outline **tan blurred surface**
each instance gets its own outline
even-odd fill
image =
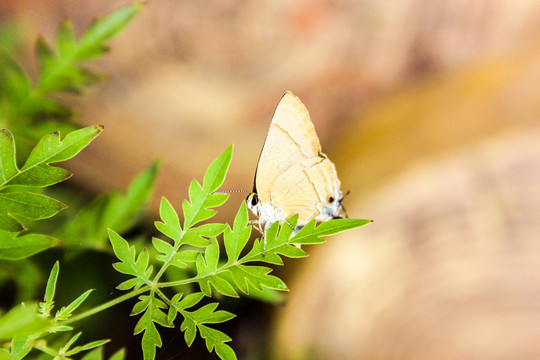
[[[458,149],[410,167],[389,184],[366,196],[363,204],[356,204],[350,212],[368,214],[377,220],[370,226],[334,239],[318,250],[290,285],[293,290],[287,306],[280,310],[275,327],[277,345],[273,348],[279,359],[532,359],[540,358],[540,242],[540,191],[538,185],[540,174],[540,125],[534,129],[514,131]]]
[[[313,248],[312,256],[290,286],[293,290],[287,307],[280,310],[274,329],[276,344],[274,354],[279,359],[529,359],[540,357],[540,232],[540,105],[536,89],[540,89],[540,52],[527,50],[511,57],[493,59],[461,70],[411,84],[383,99],[358,117],[363,121],[347,135],[335,149],[338,171],[352,192],[346,202],[349,214],[376,219],[372,225],[331,240],[323,247]]]
[[[537,0],[457,1],[272,1],[162,1],[151,1],[129,27],[112,44],[112,53],[91,66],[108,74],[109,80],[79,97],[65,99],[79,110],[81,124],[105,124],[105,132],[70,165],[76,182],[95,192],[125,187],[133,176],[160,154],[164,160],[153,209],[162,195],[177,204],[186,197],[189,180],[199,178],[212,159],[232,142],[236,151],[225,188],[250,190],[256,163],[274,107],[285,90],[292,90],[308,107],[326,153],[335,161],[344,189],[352,191],[345,201],[349,216],[374,219],[376,223],[309,250],[314,255],[304,261],[298,275],[289,275],[289,304],[279,312],[273,326],[274,343],[269,345],[277,359],[299,356],[309,359],[539,359],[540,317],[539,185],[540,169],[540,4]],[[50,39],[61,19],[71,17],[81,32],[93,17],[106,14],[127,1],[1,0],[0,12],[19,20],[25,30],[24,63],[31,67],[31,44],[38,31]],[[233,196],[218,220],[230,220],[242,197]]]

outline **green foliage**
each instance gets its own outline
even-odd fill
[[[51,164],[67,160],[75,156],[95,138],[102,132],[102,126],[90,126],[70,133],[61,141],[59,133],[52,133],[43,137],[32,151],[20,169],[17,165],[15,158],[15,144],[12,134],[6,129],[0,130],[0,258],[13,260],[24,258],[58,244],[58,240],[50,236],[38,234],[16,234],[26,229],[21,222],[24,219],[38,220],[51,217],[66,207],[63,203],[40,193],[42,188],[58,183],[70,177],[71,173],[61,168],[52,166]]]
[[[36,84],[32,84],[29,77],[22,68],[5,49],[0,49],[0,126],[9,126],[16,135],[31,139],[36,139],[55,128],[61,127],[58,121],[64,121],[72,117],[72,112],[66,107],[51,98],[51,94],[57,92],[79,92],[85,87],[92,85],[101,80],[101,76],[94,72],[82,66],[81,62],[97,58],[108,51],[107,42],[129,23],[142,7],[142,3],[135,3],[121,8],[102,19],[94,21],[82,35],[77,42],[72,23],[68,21],[63,22],[57,32],[55,40],[55,49],[42,38],[37,39],[36,48],[37,60],[40,72]]]
[[[112,228],[121,233],[130,230],[140,219],[143,208],[150,198],[156,181],[159,169],[159,162],[156,161],[134,179],[123,196],[115,190],[101,196],[87,206],[82,208],[77,214],[54,232],[54,236],[62,240],[65,247],[81,247],[102,250],[109,248],[107,228]]]
[[[12,309],[1,317],[0,318],[0,340],[26,336],[43,330],[48,326],[48,322],[39,316],[37,311],[38,305],[34,303],[23,304],[19,306]]]
[[[159,327],[174,327],[178,318],[187,345],[191,346],[198,334],[205,342],[209,352],[214,352],[222,359],[236,359],[235,353],[229,345],[231,338],[213,326],[232,319],[236,316],[230,312],[218,309],[219,302],[205,302],[205,298],[238,297],[241,292],[246,295],[271,290],[284,291],[289,289],[282,280],[271,274],[272,269],[261,263],[283,265],[283,257],[297,258],[307,256],[306,252],[295,245],[302,244],[316,244],[324,241],[321,237],[331,235],[365,225],[371,221],[355,219],[335,219],[316,226],[312,221],[294,236],[293,229],[297,223],[297,216],[291,217],[285,225],[273,224],[266,232],[266,247],[260,238],[248,247],[251,232],[246,203],[242,203],[232,225],[204,222],[211,219],[216,213],[215,208],[224,203],[228,195],[214,193],[224,181],[232,156],[232,145],[218,156],[207,170],[202,185],[196,179],[191,183],[189,201],[183,202],[184,227],[180,221],[180,217],[170,202],[163,197],[160,207],[160,221],[154,223],[164,238],[153,237],[152,242],[152,252],[146,249],[138,250],[112,228],[108,234],[113,251],[119,261],[113,265],[114,269],[129,277],[117,287],[129,293],[78,315],[73,315],[90,294],[91,290],[86,291],[51,315],[55,307],[54,298],[59,272],[59,262],[55,263],[49,276],[43,300],[38,307],[34,304],[28,313],[22,313],[20,309],[14,309],[23,322],[17,331],[2,325],[8,323],[0,317],[0,336],[12,338],[11,357],[22,359],[34,349],[62,359],[84,351],[89,351],[84,358],[93,359],[102,359],[100,347],[109,340],[101,340],[78,346],[73,346],[81,333],[76,334],[60,345],[49,345],[43,338],[47,334],[74,330],[72,323],[130,298],[137,297],[131,315],[140,315],[133,334],[142,334],[141,345],[144,359],[155,359],[157,350],[162,344]],[[135,180],[123,198],[116,203],[130,203],[131,193],[148,194],[138,188],[151,186],[153,176],[145,172]],[[159,281],[169,267],[182,270],[188,275],[179,280],[164,282]],[[197,284],[200,290],[190,293],[179,292],[173,289],[186,284]],[[223,238],[226,259],[221,255],[217,237]],[[10,312],[6,317],[12,320],[14,315]]]
[[[272,269],[259,263],[283,264],[282,257],[305,257],[307,253],[295,245],[320,243],[324,241],[321,237],[331,235],[368,224],[369,220],[349,219],[334,219],[317,226],[312,221],[293,237],[293,230],[297,223],[297,216],[288,219],[288,224],[280,227],[278,223],[273,224],[266,233],[266,248],[259,238],[250,249],[246,249],[251,234],[246,203],[242,203],[234,221],[232,228],[226,224],[199,223],[214,216],[216,207],[224,203],[228,195],[214,193],[224,181],[232,156],[232,147],[228,147],[208,168],[202,185],[195,180],[190,184],[189,201],[183,202],[184,218],[184,227],[181,226],[178,214],[167,199],[162,199],[160,209],[160,221],[155,223],[156,227],[168,240],[153,238],[152,243],[157,253],[156,259],[160,267],[154,276],[147,249],[137,253],[135,248],[113,230],[109,231],[110,240],[116,255],[121,262],[114,264],[116,270],[131,277],[118,286],[119,289],[146,292],[133,307],[132,315],[143,314],[135,327],[135,334],[143,333],[142,344],[144,359],[155,359],[156,351],[162,344],[157,325],[171,328],[178,315],[183,319],[179,328],[184,332],[186,344],[190,346],[198,333],[205,340],[208,351],[214,351],[221,359],[236,359],[234,352],[228,344],[231,340],[227,335],[211,326],[232,319],[235,314],[217,309],[217,301],[196,308],[205,297],[213,297],[218,294],[237,298],[240,291],[245,294],[266,289],[283,291],[289,289],[282,280],[270,274]],[[161,276],[169,266],[193,271],[192,277],[170,282],[159,282]],[[187,295],[177,291],[169,298],[164,289],[195,282],[201,290]],[[216,237],[222,233],[227,260],[220,262],[220,250]]]
[[[128,277],[116,287],[126,293],[105,303],[78,313],[92,292],[90,288],[70,301],[58,308],[55,298],[60,271],[59,260],[52,266],[41,303],[30,301],[13,308],[0,317],[0,359],[67,359],[101,360],[106,339],[77,345],[82,333],[74,331],[76,322],[129,299],[136,298],[131,314],[140,316],[134,330],[135,335],[142,335],[141,348],[145,360],[155,359],[157,350],[162,344],[159,328],[177,326],[183,331],[186,344],[190,347],[198,335],[203,339],[209,352],[214,352],[222,359],[237,359],[230,345],[231,338],[215,326],[236,317],[233,313],[219,309],[219,300],[225,297],[236,298],[242,295],[268,299],[289,288],[281,279],[273,275],[271,265],[283,265],[283,257],[299,258],[308,254],[297,246],[324,242],[323,237],[366,225],[369,220],[349,219],[331,220],[319,225],[312,221],[294,235],[297,216],[288,219],[285,225],[274,224],[266,231],[264,243],[260,238],[250,243],[252,231],[245,202],[241,204],[232,225],[210,222],[218,207],[226,202],[228,195],[216,192],[223,183],[232,159],[233,147],[229,147],[209,165],[202,182],[193,179],[189,187],[189,199],[181,204],[182,217],[166,198],[162,198],[159,211],[160,220],[154,223],[160,234],[144,244],[128,241],[123,236],[137,224],[144,206],[152,194],[160,164],[156,161],[134,179],[124,194],[110,192],[66,215],[54,216],[67,206],[51,196],[49,187],[69,178],[73,174],[53,164],[73,158],[102,132],[102,126],[92,126],[80,129],[66,121],[72,118],[72,111],[51,97],[54,93],[79,92],[100,80],[101,76],[83,66],[83,62],[100,56],[108,50],[106,42],[119,32],[143,6],[139,3],[126,6],[93,23],[77,40],[71,22],[65,21],[58,30],[53,47],[40,37],[36,45],[39,74],[35,84],[8,51],[0,48],[0,127],[10,127],[0,131],[0,284],[14,275],[20,300],[33,299],[37,286],[45,281],[38,265],[31,260],[31,255],[61,244],[65,249],[81,251],[90,249],[113,253],[118,259],[113,269]],[[43,219],[49,219],[49,231],[37,232]],[[109,358],[115,360],[125,359],[124,349]],[[59,132],[50,129],[67,131],[67,135],[61,140]]]

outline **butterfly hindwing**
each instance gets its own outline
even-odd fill
[[[328,201],[330,198],[338,200],[341,195],[339,188],[340,184],[334,165],[323,153],[322,155],[314,158],[307,159],[291,167],[277,178],[271,188],[270,201],[280,207],[283,217],[287,218],[295,214],[299,214],[298,224],[304,225],[312,219],[325,220],[324,207],[329,206]]]

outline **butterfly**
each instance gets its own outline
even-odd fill
[[[335,166],[321,150],[321,146],[308,112],[301,100],[290,92],[286,92],[276,107],[265,142],[263,146],[255,173],[253,191],[246,199],[247,206],[258,219],[252,221],[263,235],[271,224],[275,222],[283,223],[294,214],[298,214],[297,233],[305,224],[314,219],[319,222],[342,217],[340,213],[343,208],[342,204],[343,196]]]

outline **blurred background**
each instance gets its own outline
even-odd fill
[[[386,1],[320,0],[197,1],[151,0],[130,26],[111,43],[112,53],[93,63],[93,68],[108,75],[108,80],[80,96],[66,97],[65,102],[77,110],[81,125],[104,124],[106,130],[93,144],[69,164],[74,185],[97,195],[112,188],[124,189],[131,179],[159,155],[164,159],[148,222],[155,218],[161,195],[180,207],[192,178],[200,179],[209,163],[232,142],[235,146],[233,161],[224,189],[250,190],[258,157],[274,108],[286,89],[301,98],[309,110],[324,150],[335,163],[345,191],[351,190],[344,202],[350,217],[375,219],[374,224],[331,239],[324,245],[308,248],[310,258],[288,262],[284,270],[278,269],[291,289],[282,307],[245,302],[230,326],[232,344],[241,359],[526,359],[540,358],[540,85],[540,2],[533,0],[437,1],[416,0]],[[14,23],[20,41],[16,51],[27,69],[35,69],[34,42],[39,34],[51,40],[61,20],[71,18],[80,34],[95,16],[102,17],[128,1],[0,0],[0,21]],[[219,220],[230,222],[244,196],[234,194],[219,215]],[[192,349],[166,355],[162,359],[213,358],[203,351]],[[126,333],[130,334],[134,323],[128,323]],[[174,340],[182,347],[181,335]]]

